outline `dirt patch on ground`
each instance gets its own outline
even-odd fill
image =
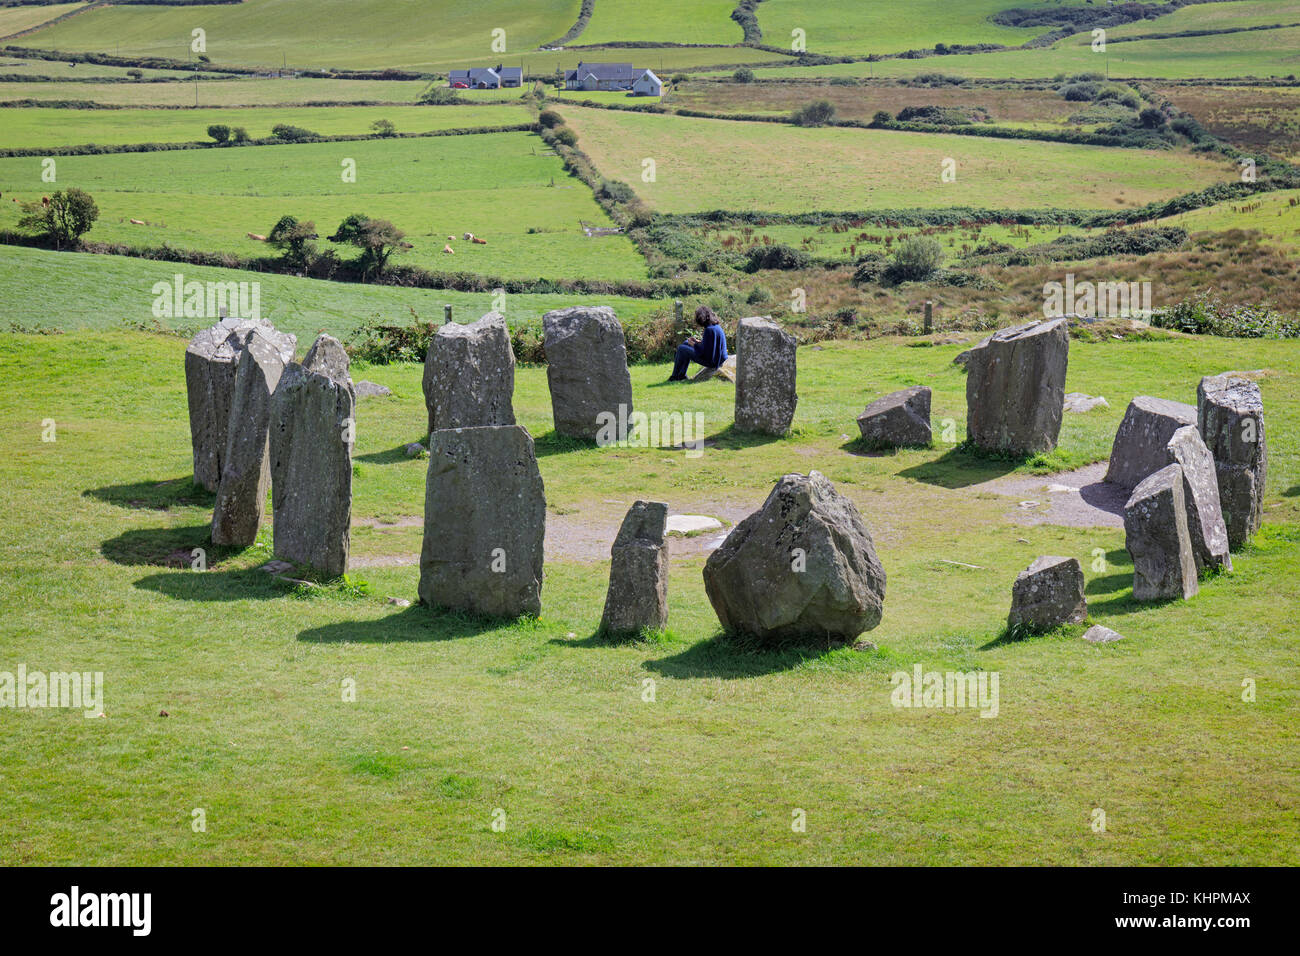
[[[1103,481],[1109,463],[1099,462],[1073,471],[1044,476],[1007,476],[971,486],[971,490],[990,492],[1016,499],[1006,516],[1015,523],[1026,525],[1052,524],[1074,527],[1122,527],[1124,506],[1129,495],[1129,490]]]

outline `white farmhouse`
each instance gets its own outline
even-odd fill
[[[662,97],[663,83],[651,69],[645,69],[634,81],[632,88],[634,95]]]

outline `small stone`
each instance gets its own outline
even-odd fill
[[[258,570],[275,575],[281,574],[292,569],[292,564],[288,562],[279,560],[271,560],[260,566]]]
[[[1111,629],[1100,625],[1092,625],[1082,636],[1082,640],[1095,644],[1101,644],[1113,642],[1124,639],[1122,635]]]
[[[1138,396],[1131,401],[1114,439],[1105,481],[1128,488],[1134,488],[1148,476],[1169,464],[1167,445],[1179,427],[1196,424],[1196,409],[1187,404],[1148,396]]]
[[[889,394],[869,404],[856,419],[862,438],[868,445],[882,447],[928,446],[932,439],[930,418],[931,408],[931,390],[924,386],[916,386]]]
[[[716,518],[704,515],[692,515],[681,514],[668,516],[666,522],[666,534],[684,535],[721,529],[724,525]]]
[[[405,608],[410,607],[412,602],[407,599],[395,597],[389,597],[386,603],[393,606]]]
[[[1083,622],[1088,614],[1084,590],[1084,576],[1078,559],[1055,556],[1041,556],[1018,575],[1014,584],[1012,605],[1007,627],[1014,629],[1020,628],[1033,632],[1047,631],[1063,625]]]
[[[354,387],[356,396],[359,400],[365,398],[389,396],[393,393],[389,387],[363,380],[355,383]]]
[[[1095,408],[1110,408],[1109,404],[1104,397],[1092,396],[1079,392],[1071,392],[1064,395],[1064,411],[1079,413],[1085,413]]]
[[[408,443],[404,449],[405,453],[408,458],[418,458],[423,456],[427,450],[424,445],[417,443]]]
[[[737,363],[734,419],[736,430],[780,436],[787,433],[793,420],[798,400],[796,389],[797,368],[796,355],[797,341],[778,324],[766,318],[748,317],[740,320],[737,338]]]

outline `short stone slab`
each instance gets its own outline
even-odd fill
[[[627,362],[624,332],[612,307],[568,307],[543,315],[544,347],[555,429],[558,434],[595,441],[608,420],[627,422],[633,413],[631,380]]]
[[[612,559],[608,589],[600,629],[602,634],[617,637],[633,636],[644,630],[662,630],[667,624],[667,580],[669,556],[666,534],[667,508],[666,503],[637,500],[627,514],[610,551]]]
[[[1009,629],[1039,633],[1070,623],[1080,623],[1086,619],[1087,608],[1084,590],[1084,576],[1078,559],[1056,556],[1041,556],[1017,576],[1013,586],[1012,606],[1008,620]]]
[[[1182,470],[1178,464],[1170,464],[1147,477],[1134,490],[1125,506],[1126,547],[1134,563],[1134,600],[1153,601],[1190,598],[1198,592],[1197,570],[1188,527]]]
[[[863,441],[873,447],[929,446],[932,439],[930,418],[931,408],[931,390],[924,386],[916,386],[889,394],[870,403],[856,419]]]
[[[1138,396],[1131,401],[1114,439],[1105,481],[1129,488],[1136,487],[1144,478],[1169,464],[1167,447],[1175,432],[1182,427],[1196,424],[1196,409],[1188,404],[1147,396]]]
[[[703,573],[707,595],[725,631],[774,646],[788,640],[814,640],[852,644],[860,634],[877,626],[882,616],[886,579],[867,528],[850,499],[840,495],[823,475],[813,470],[809,475],[789,474],[780,479],[761,508],[739,523],[706,561]]]
[[[1105,397],[1097,396],[1092,396],[1079,392],[1066,393],[1064,400],[1064,410],[1068,412],[1085,413],[1099,407],[1106,408],[1111,407]]]
[[[545,494],[531,436],[523,426],[507,425],[433,431],[426,485],[423,542],[420,561],[419,597],[427,606],[463,610],[492,617],[513,618],[540,614],[544,556]]]
[[[440,429],[515,424],[512,400],[515,380],[515,360],[506,321],[500,313],[490,312],[471,324],[448,323],[439,327],[432,338],[426,355],[422,383],[428,414],[428,428],[430,432]]]
[[[1199,430],[1214,459],[1222,513],[1225,521],[1230,549],[1236,550],[1248,541],[1261,525],[1268,457],[1263,414],[1262,393],[1257,383],[1232,373],[1204,377],[1198,386],[1197,407]]]
[[[736,388],[735,396],[734,419],[736,430],[780,436],[786,434],[791,426],[798,400],[796,389],[797,368],[796,355],[797,341],[777,323],[762,317],[748,317],[740,320],[737,337]]]
[[[715,530],[720,530],[723,526],[722,522],[715,518],[703,515],[671,515],[666,518],[666,534],[686,535]]]
[[[1189,425],[1176,430],[1167,447],[1168,462],[1177,464],[1182,468],[1188,525],[1198,570],[1209,568],[1221,568],[1231,570],[1228,535],[1221,509],[1214,459],[1205,445],[1196,426]]]
[[[354,388],[356,396],[359,400],[365,398],[390,396],[392,392],[390,388],[370,381],[363,380],[354,383]]]
[[[982,450],[1013,455],[1030,455],[1055,449],[1062,421],[1069,346],[1068,326],[1064,318],[1035,322],[1000,330],[972,351],[966,363],[967,428],[968,440]]]
[[[1109,628],[1099,625],[1093,625],[1082,635],[1082,639],[1087,642],[1095,644],[1102,644],[1115,642],[1123,639],[1123,635]]]

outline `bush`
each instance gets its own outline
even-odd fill
[[[278,124],[272,128],[272,135],[277,138],[289,142],[305,142],[314,140],[319,138],[319,134],[303,128],[287,124]]]
[[[747,304],[754,305],[761,305],[772,301],[773,297],[772,293],[764,286],[759,285],[754,287],[750,292],[746,298]]]
[[[1155,310],[1150,323],[1157,327],[1175,329],[1188,333],[1250,338],[1300,338],[1300,324],[1283,319],[1280,315],[1266,307],[1243,305],[1227,305],[1208,291],[1201,291],[1194,296],[1167,309]]]
[[[1166,121],[1165,115],[1160,109],[1153,107],[1148,107],[1141,110],[1139,114],[1139,121],[1143,128],[1148,129],[1157,129],[1164,125]]]
[[[888,111],[880,110],[874,113],[871,123],[874,126],[882,126],[890,124],[893,120],[893,116]]]
[[[20,228],[36,229],[60,248],[66,244],[73,244],[90,229],[99,214],[98,208],[90,194],[78,188],[72,187],[67,190],[55,192],[47,201],[25,203],[22,207],[22,215],[18,224]]]
[[[319,238],[313,221],[299,222],[293,215],[285,215],[277,222],[268,235],[267,243],[282,252],[286,262],[296,269],[304,268],[314,256],[315,252],[314,240]]]
[[[576,146],[578,140],[577,136],[571,129],[566,126],[560,126],[554,130],[554,139],[558,142],[571,148]]]
[[[835,106],[828,101],[822,100],[807,105],[795,111],[792,115],[792,121],[797,125],[807,127],[823,126],[833,120],[835,113]]]
[[[231,131],[231,140],[235,143],[239,144],[246,143],[250,141],[249,135],[244,127],[233,127]]]
[[[757,246],[748,251],[746,271],[753,273],[761,269],[792,270],[807,268],[811,263],[811,256],[807,253],[787,245],[778,243],[770,246]]]
[[[218,143],[223,144],[229,141],[231,135],[231,131],[230,127],[223,124],[214,124],[207,127],[207,135]]]
[[[601,184],[597,192],[598,196],[613,202],[622,203],[631,202],[637,198],[633,189],[626,183],[619,181],[602,180]]]
[[[371,127],[372,131],[383,137],[391,137],[395,135],[396,131],[395,124],[386,119],[381,119],[374,122]]]
[[[539,123],[545,128],[552,129],[557,127],[563,124],[563,117],[557,112],[550,109],[540,111],[538,118]]]
[[[876,253],[872,253],[859,259],[853,275],[852,281],[856,285],[876,284],[882,282],[887,265],[884,257]]]
[[[463,102],[454,89],[434,83],[425,89],[417,100],[417,103],[427,105],[449,105]]]
[[[896,251],[889,269],[890,278],[895,282],[910,281],[920,281],[930,277],[938,268],[942,261],[943,255],[942,247],[936,240],[923,237],[913,237],[904,241]]]
[[[738,83],[751,83],[754,79],[754,74],[751,68],[746,67],[742,67],[734,71],[733,76],[733,80]]]

